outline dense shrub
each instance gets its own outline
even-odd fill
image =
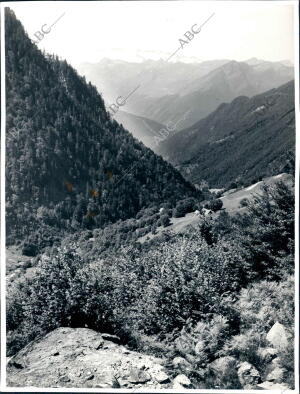
[[[181,200],[177,202],[176,206],[173,210],[173,216],[176,217],[176,218],[185,216],[188,213],[193,211],[198,208],[197,201],[197,200],[193,198],[186,198],[188,199]]]
[[[194,356],[194,363],[193,368],[195,369],[201,365],[202,367],[210,362],[217,357],[225,342],[229,335],[230,327],[228,321],[223,315],[213,314],[205,321],[201,321],[195,324],[189,319],[186,323],[180,334],[175,340],[174,345],[177,351],[183,356],[190,355]]]
[[[247,207],[249,202],[249,199],[248,198],[245,198],[241,199],[239,206],[240,204],[240,207]]]
[[[22,336],[22,342],[25,344],[36,336],[41,335],[57,327],[62,326],[69,325],[71,320],[73,305],[76,301],[71,292],[77,270],[83,265],[82,261],[75,251],[59,250],[52,259],[42,258],[32,279],[23,279],[8,289],[7,316],[7,324],[8,336],[12,335],[18,337]]]
[[[205,206],[206,208],[211,210],[215,212],[219,210],[223,207],[223,203],[221,199],[212,199],[212,200],[208,202]]]
[[[169,226],[171,222],[170,221],[169,216],[166,214],[162,215],[160,218],[160,222],[163,227],[165,227]]]
[[[35,257],[37,255],[38,251],[37,245],[25,243],[22,249],[22,254],[26,256]]]

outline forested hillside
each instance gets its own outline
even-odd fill
[[[6,77],[7,99],[6,193],[7,205],[6,215],[7,225],[7,240],[10,244],[29,236],[32,244],[36,237],[44,237],[50,244],[60,231],[73,231],[78,229],[100,227],[108,223],[133,216],[142,208],[154,203],[169,202],[173,204],[177,199],[198,195],[194,188],[173,167],[136,140],[106,112],[103,100],[94,86],[86,83],[84,78],[79,77],[75,70],[66,63],[53,56],[45,56],[28,38],[22,26],[10,10],[6,8]]]
[[[275,175],[281,172],[293,171],[295,135],[294,82],[291,81],[280,87],[251,98],[243,96],[237,98],[230,103],[220,105],[217,110],[191,127],[171,136],[159,145],[160,153],[174,165],[179,167],[186,177],[195,183],[199,183],[204,179],[213,187],[226,187],[233,183],[248,185],[265,177]]]

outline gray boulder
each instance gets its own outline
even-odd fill
[[[277,357],[273,359],[270,364],[271,368],[273,368],[273,369],[277,367],[281,367],[280,368],[282,367],[282,362],[280,358],[281,357]]]
[[[196,355],[200,355],[205,349],[205,345],[204,341],[198,341],[195,346],[194,350]]]
[[[168,375],[163,371],[160,371],[154,374],[152,374],[152,377],[154,377],[158,383],[168,383],[170,380]]]
[[[173,382],[173,389],[177,389],[179,390],[192,388],[192,385],[190,379],[185,375],[181,374],[177,376],[176,376]]]
[[[266,337],[267,341],[271,344],[272,344],[274,348],[281,350],[285,349],[288,345],[288,334],[286,329],[281,323],[277,322],[276,322],[269,331]]]

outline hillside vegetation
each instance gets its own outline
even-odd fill
[[[171,235],[166,239],[157,240],[154,248],[124,247],[107,255],[95,251],[89,263],[79,254],[86,241],[67,243],[64,247],[51,250],[49,254],[41,257],[33,277],[20,279],[9,288],[8,299],[8,352],[13,354],[31,340],[58,327],[88,327],[100,332],[107,332],[118,335],[122,342],[135,349],[149,353],[172,358],[179,355],[184,357],[189,367],[185,371],[196,387],[215,387],[210,366],[216,360],[229,356],[240,362],[248,361],[258,370],[262,377],[267,375],[270,365],[260,356],[261,348],[267,348],[266,334],[277,321],[284,325],[290,338],[288,352],[291,357],[293,350],[293,296],[294,244],[294,204],[293,191],[282,182],[272,186],[266,186],[262,195],[249,202],[246,214],[234,219],[223,213],[215,219],[205,219],[198,228],[184,234]],[[283,381],[293,386],[293,361],[281,349],[277,354],[284,372]],[[218,376],[220,388],[236,388],[239,383],[237,375]]]

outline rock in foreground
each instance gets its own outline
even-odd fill
[[[7,367],[7,385],[13,387],[49,387],[96,388],[151,388],[156,389],[171,388],[171,383],[163,366],[163,360],[131,351],[105,338],[110,338],[87,328],[58,328],[39,340],[33,341],[9,360]]]

